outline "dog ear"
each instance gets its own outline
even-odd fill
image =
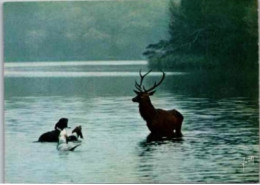
[[[80,138],[83,139],[83,137],[82,132],[80,132],[78,133]]]

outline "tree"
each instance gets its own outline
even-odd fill
[[[217,67],[234,68],[248,67],[249,66],[257,66],[257,11],[256,0],[252,1],[244,0],[191,0],[182,0],[180,4],[176,4],[172,0],[169,6],[170,17],[169,30],[169,40],[162,40],[155,44],[150,44],[144,53],[153,64],[165,67],[180,67],[213,68]]]

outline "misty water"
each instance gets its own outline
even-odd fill
[[[168,72],[164,81],[151,99],[155,107],[167,109],[177,109],[184,115],[183,130],[183,140],[146,141],[149,132],[144,121],[139,114],[138,105],[130,100],[135,96],[134,91],[134,80],[139,80],[138,72],[141,67],[145,71],[149,70],[145,61],[119,61],[110,63],[84,62],[24,63],[20,64],[12,63],[6,63],[5,69],[5,182],[10,183],[200,183],[259,182],[258,98],[257,75],[239,75],[223,73],[215,73],[207,74],[199,72]],[[73,152],[60,152],[56,150],[56,143],[34,143],[42,133],[52,130],[55,123],[62,117],[68,117],[71,129],[78,125],[82,126],[84,139],[81,145]],[[154,81],[159,80],[161,76],[161,72],[153,72],[144,82],[146,86],[152,85]]]

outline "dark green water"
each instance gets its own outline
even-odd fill
[[[9,183],[227,183],[234,182],[238,183],[259,182],[259,130],[258,87],[257,74],[237,74],[218,72],[210,73],[168,73],[165,80],[151,99],[155,107],[167,109],[177,108],[184,116],[183,131],[184,136],[182,140],[176,141],[146,141],[149,132],[138,111],[138,105],[132,102],[134,82],[138,77],[139,68],[147,69],[144,63],[137,64],[106,66],[87,66],[47,67],[6,67],[5,90],[5,155],[5,181]],[[33,143],[41,133],[51,130],[56,122],[61,117],[67,117],[72,128],[77,125],[82,125],[85,139],[77,151],[70,153],[61,153],[57,151],[55,143]],[[161,77],[159,72],[147,78],[145,82],[148,86]],[[72,72],[83,72],[76,75]]]

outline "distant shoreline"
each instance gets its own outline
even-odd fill
[[[40,62],[42,61],[36,62],[5,62],[5,67],[32,67],[51,66],[78,66],[80,65],[85,66],[92,65],[90,66],[97,65],[117,65],[115,66],[122,65],[147,65],[148,63],[148,61],[144,60],[120,60],[116,61],[112,60],[98,60],[96,61],[92,60],[90,61],[56,61]]]

